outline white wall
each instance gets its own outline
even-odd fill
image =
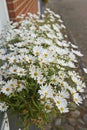
[[[9,125],[8,116],[7,118],[7,113],[5,113],[4,116],[4,118],[2,122],[1,130],[10,130]]]
[[[6,0],[0,0],[0,33],[1,31],[2,30],[4,25],[6,25],[7,21],[9,21],[9,18],[7,9]]]
[[[38,12],[40,15],[40,0],[38,0]]]

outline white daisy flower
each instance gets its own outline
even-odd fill
[[[19,62],[19,58],[16,54],[16,56],[12,55],[14,56],[9,57],[9,63],[15,63]]]
[[[12,86],[11,88],[8,84],[4,86],[3,86],[1,90],[1,92],[8,96],[13,93]]]
[[[33,48],[33,52],[35,56],[37,56],[41,53],[42,49],[42,47],[40,46],[36,46]]]
[[[69,92],[63,89],[60,91],[58,92],[60,93],[58,93],[60,97],[65,98],[63,99],[68,99],[70,97]]]
[[[8,45],[11,51],[13,51],[17,50],[17,47],[13,47],[15,46],[11,44],[12,45]]]
[[[54,12],[54,16],[58,18],[59,20],[61,18],[59,14],[55,14]]]
[[[25,54],[29,53],[29,49],[23,48],[21,48],[17,51],[21,54]]]
[[[44,63],[45,63],[43,55],[40,54],[38,58],[39,62],[43,64]]]
[[[74,93],[76,94],[73,94],[73,100],[77,105],[82,104],[82,98],[78,93]]]
[[[6,53],[6,50],[4,49],[0,49],[0,56],[1,56]]]
[[[28,63],[32,63],[31,64],[35,62],[36,58],[33,56],[32,55],[28,55],[28,58],[26,59]]]
[[[17,75],[19,75],[21,77],[26,75],[26,70],[20,67],[18,67],[17,70]]]
[[[6,54],[8,55],[4,55],[2,56],[2,60],[4,60],[8,61],[10,57],[10,54]]]
[[[41,86],[39,91],[37,92],[39,93],[41,98],[45,98],[44,97],[48,98],[52,98],[53,96],[53,90],[50,85],[49,85],[45,84],[47,85],[42,86],[44,85]]]
[[[60,32],[60,28],[58,27],[61,27],[56,24],[54,24],[52,25],[54,30],[58,32]]]
[[[8,87],[12,88],[12,90],[15,90],[17,86],[17,79],[10,79],[12,80],[8,80],[8,83],[7,81],[6,86],[10,86]]]
[[[76,62],[77,62],[77,60],[75,54],[74,54],[70,52],[69,57],[71,61]]]
[[[57,94],[54,98],[53,98],[55,103],[57,107],[60,105],[63,100],[63,98],[58,96]]]
[[[51,77],[51,83],[55,85],[59,84],[58,83],[58,79],[59,80],[58,76],[54,75]]]
[[[7,69],[5,70],[8,70],[10,66],[8,65],[10,64],[5,63],[2,67],[1,65],[1,69],[3,70]]]
[[[10,75],[11,74],[14,73],[12,74],[17,74],[17,70],[18,66],[16,65],[14,65],[10,67],[8,71],[9,71]]]
[[[61,27],[64,29],[66,29],[65,25],[61,24]]]
[[[17,92],[21,92],[24,88],[25,90],[25,86],[21,83],[18,83],[17,86],[17,90],[16,88]]]
[[[37,78],[37,82],[42,85],[46,82],[46,78],[41,75],[41,76]]]
[[[70,61],[66,63],[68,67],[69,66],[71,68],[76,68],[75,64],[72,62]]]
[[[71,78],[74,83],[81,86],[82,82],[80,79],[80,77],[73,75]]]
[[[17,42],[19,43],[15,43],[15,46],[19,47],[23,47],[24,46],[24,42]]]
[[[66,64],[65,60],[57,59],[57,63],[62,66],[67,66],[67,62]]]
[[[54,99],[54,101],[56,105],[57,106],[61,113],[65,113],[69,111],[67,107],[67,101],[61,97],[60,96],[56,96]]]
[[[57,47],[54,45],[52,45],[48,48],[51,54],[52,53],[54,55],[56,55],[57,50],[56,52]]]
[[[30,76],[36,80],[37,78],[38,80],[38,77],[42,76],[42,73],[40,68],[36,68],[35,66],[31,66],[29,70],[30,70]]]
[[[68,88],[71,94],[74,95],[76,93],[76,89],[71,87],[70,85],[69,88]]]
[[[51,111],[53,107],[53,105],[48,99],[46,103],[45,102],[45,107],[46,113],[52,112]]]
[[[56,37],[53,33],[49,32],[51,33],[47,33],[47,37],[50,38],[56,38]]]
[[[60,113],[65,113],[69,112],[69,108],[63,103],[63,104],[58,107],[58,108],[60,111]]]
[[[21,62],[26,62],[28,59],[28,55],[21,53],[19,56],[20,63]]]
[[[5,49],[0,49],[0,59],[3,60],[3,56],[6,52]]]
[[[7,111],[8,107],[5,102],[0,102],[0,111],[3,112]]]
[[[83,68],[84,72],[87,73],[87,69],[85,68]]]
[[[79,47],[75,45],[70,42],[71,46],[76,49]]]
[[[76,88],[78,92],[84,92],[84,88],[82,86],[78,85],[77,84]]]
[[[72,52],[78,56],[82,57],[83,55],[80,51],[74,50],[72,48]]]

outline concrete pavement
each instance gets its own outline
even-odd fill
[[[82,63],[84,62],[87,68],[87,0],[49,0],[49,2],[47,6],[55,12],[61,15],[62,19],[63,20],[65,25],[69,31],[73,39],[78,46],[80,51],[84,54],[84,57],[82,57]],[[50,127],[44,130],[60,130],[58,129],[67,130],[87,130],[87,99],[85,99],[83,103],[75,112],[71,112],[65,119],[66,120],[59,118],[59,117],[55,119],[53,124],[51,125],[48,126]],[[87,95],[87,87],[85,90],[85,94]]]
[[[66,25],[67,28],[71,33],[76,42],[79,47],[79,50],[84,54],[84,58],[83,56],[82,60],[86,65],[87,67],[87,0],[49,0],[49,2],[47,6],[48,7],[54,11],[55,12],[61,15],[65,25]]]

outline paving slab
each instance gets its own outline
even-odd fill
[[[65,25],[66,25],[67,29],[69,30],[75,41],[79,47],[79,50],[84,54],[84,58],[83,56],[82,60],[86,65],[87,67],[87,0],[49,0],[49,2],[47,6],[48,7],[54,11],[55,12],[61,15]]]

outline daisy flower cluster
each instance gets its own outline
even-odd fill
[[[78,47],[69,41],[66,31],[66,27],[64,26],[60,16],[49,9],[46,9],[44,16],[43,14],[43,19],[39,19],[39,15],[33,15],[29,13],[26,17],[22,15],[19,17],[21,22],[17,22],[8,24],[6,29],[2,31],[0,38],[0,59],[1,63],[0,72],[0,111],[4,112],[9,110],[16,111],[23,120],[28,119],[32,121],[40,126],[42,122],[46,120],[47,114],[48,116],[51,112],[64,113],[69,112],[72,102],[79,106],[83,100],[81,93],[83,93],[86,86],[80,73],[79,74],[78,58],[83,56],[79,50],[78,52]]]

